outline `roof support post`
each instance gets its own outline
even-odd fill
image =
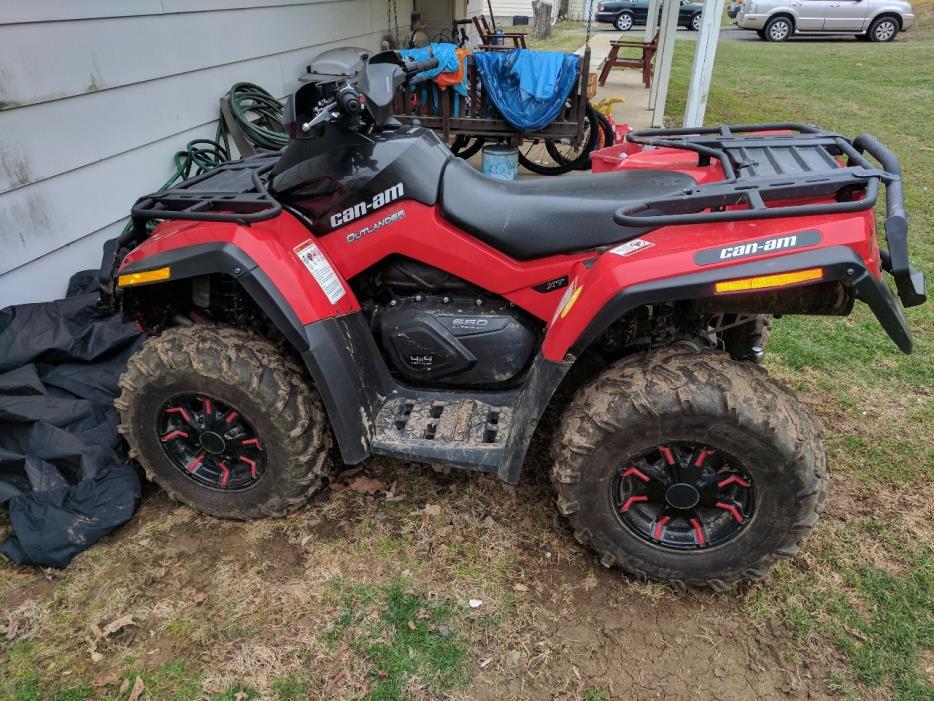
[[[690,80],[683,122],[683,127],[698,127],[703,125],[719,36],[721,18],[723,14],[724,0],[705,0],[701,27],[697,42]]]
[[[649,0],[648,7],[648,11],[645,28],[644,37],[644,42],[648,43],[652,41],[655,35],[656,30],[658,26],[659,10],[660,0]]]
[[[663,4],[658,50],[655,59],[655,65],[649,99],[649,108],[653,110],[652,127],[664,127],[664,118],[672,59],[674,49],[680,3],[673,0]]]

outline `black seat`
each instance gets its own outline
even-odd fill
[[[444,170],[441,189],[441,209],[443,216],[478,239],[515,259],[528,260],[550,255],[584,250],[621,242],[648,232],[651,228],[624,227],[613,223],[613,213],[623,205],[696,186],[695,179],[682,173],[654,170],[634,170],[556,178],[540,178],[516,182],[492,178],[484,175],[461,159],[451,159]]]

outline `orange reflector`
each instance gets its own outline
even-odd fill
[[[170,279],[170,267],[164,267],[153,270],[127,274],[121,274],[118,279],[118,285],[122,287]]]
[[[820,280],[824,277],[822,268],[813,268],[796,271],[717,282],[715,286],[716,293],[738,292],[779,287]]]

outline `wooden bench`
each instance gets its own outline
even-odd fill
[[[658,46],[658,31],[650,43],[635,41],[615,40],[611,42],[611,50],[604,62],[598,81],[600,86],[604,85],[611,69],[615,67],[632,67],[641,69],[643,83],[647,89],[651,87],[652,71],[652,66]],[[627,57],[619,58],[618,53],[621,48],[634,48],[641,49],[641,57]]]

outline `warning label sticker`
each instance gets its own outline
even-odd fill
[[[653,242],[637,238],[610,249],[609,252],[620,256],[628,256],[636,252],[655,245]]]
[[[343,284],[330,264],[315,243],[309,240],[295,247],[294,251],[305,267],[309,271],[324,293],[331,304],[335,304],[346,294]]]

